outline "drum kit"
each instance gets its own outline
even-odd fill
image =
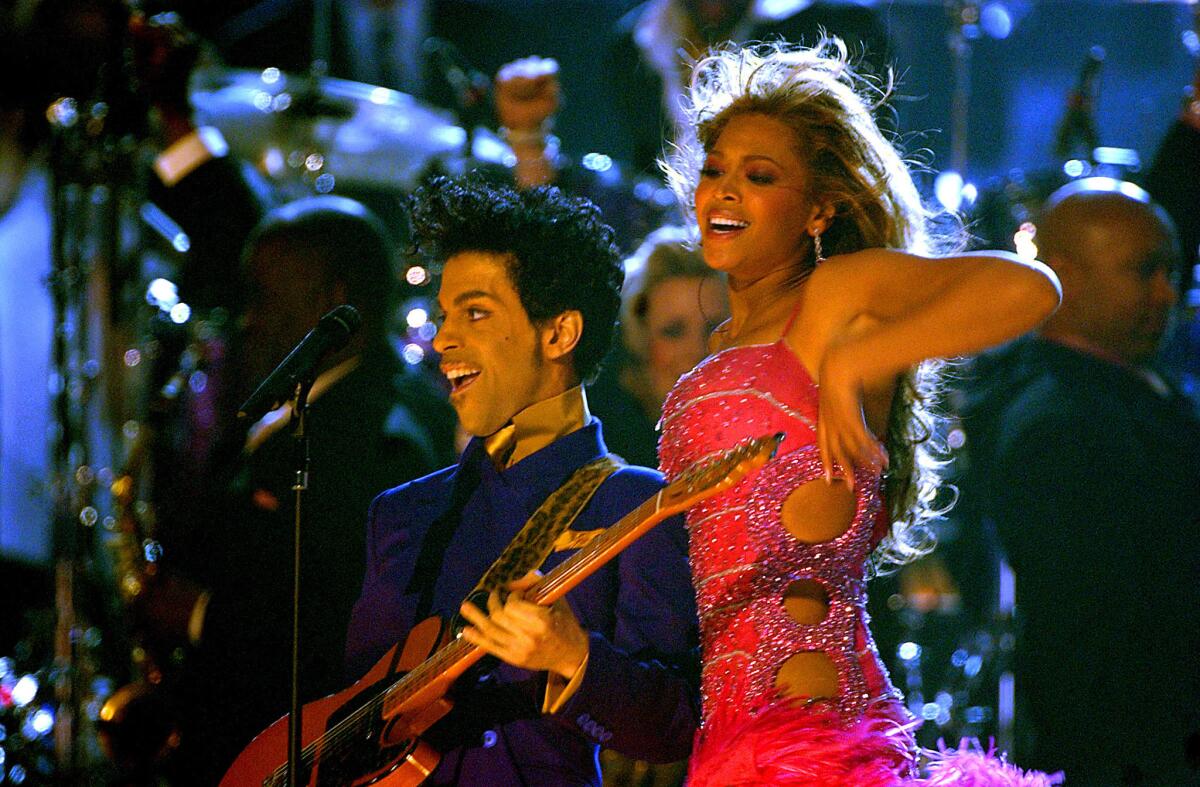
[[[191,97],[197,123],[219,127],[235,155],[256,165],[262,172],[281,184],[301,184],[320,193],[349,188],[412,190],[434,161],[457,159],[466,154],[467,132],[456,124],[451,113],[425,105],[413,96],[393,90],[337,78],[287,74],[274,67],[260,70],[220,69],[199,69],[192,80]]]

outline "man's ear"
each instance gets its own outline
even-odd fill
[[[546,321],[541,330],[542,349],[546,358],[553,360],[562,358],[573,352],[582,337],[583,329],[583,318],[581,312],[577,310],[568,310]]]
[[[1089,273],[1086,267],[1067,255],[1058,254],[1056,255],[1048,255],[1041,260],[1053,270],[1060,280],[1060,284],[1065,294],[1069,288],[1073,294],[1088,277]]]

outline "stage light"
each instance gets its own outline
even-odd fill
[[[1007,6],[1000,2],[986,3],[981,9],[980,18],[980,25],[990,38],[1001,40],[1008,38],[1012,32],[1014,25],[1013,17]]]
[[[409,310],[406,316],[406,321],[409,327],[414,329],[420,327],[428,322],[428,314],[426,310],[420,307]]]
[[[272,85],[278,83],[281,77],[281,70],[275,67],[268,67],[263,70],[261,74],[261,79],[263,83]]]
[[[35,676],[30,673],[21,677],[12,688],[11,694],[14,704],[19,707],[23,707],[33,701],[39,689],[39,685]]]
[[[147,539],[143,545],[143,554],[147,563],[155,563],[159,561],[163,554],[163,549],[160,543],[151,539]]]
[[[405,345],[401,353],[404,360],[411,365],[417,365],[425,358],[425,350],[420,344],[410,343]]]
[[[1014,248],[1018,256],[1027,260],[1033,260],[1037,259],[1038,249],[1035,242],[1036,232],[1036,226],[1030,222],[1024,222],[1014,235],[1013,240]]]
[[[984,722],[988,716],[985,712],[985,708],[981,706],[970,706],[965,711],[965,720],[971,724],[978,724]]]
[[[409,267],[405,273],[405,281],[412,286],[419,286],[427,283],[429,279],[429,275],[427,269],[420,265]]]
[[[75,99],[67,97],[56,100],[47,108],[46,117],[51,124],[65,128],[73,127],[78,119],[78,107]]]
[[[191,309],[189,305],[185,303],[179,303],[170,309],[169,315],[171,320],[177,324],[184,324],[191,318]]]
[[[46,734],[53,728],[55,719],[52,711],[47,708],[41,708],[30,717],[29,723],[37,737]]]
[[[169,311],[179,303],[177,284],[163,278],[156,278],[150,282],[147,289],[146,296],[147,303],[156,306],[163,311]]]
[[[963,200],[964,181],[960,173],[953,170],[945,170],[936,177],[934,187],[936,199],[947,211],[956,212],[961,208]]]
[[[1071,159],[1063,164],[1063,171],[1069,178],[1077,178],[1088,175],[1091,169],[1091,165],[1087,162],[1079,159]]]
[[[611,169],[613,162],[610,156],[599,153],[588,153],[582,157],[581,162],[582,166],[589,170],[597,172],[605,172]]]
[[[262,170],[272,177],[277,177],[282,173],[286,166],[286,161],[283,152],[277,147],[268,147],[263,153],[261,163]]]

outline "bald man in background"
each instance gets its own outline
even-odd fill
[[[1073,182],[1051,196],[1036,227],[1039,257],[1056,270],[1063,287],[1063,305],[1039,332],[977,359],[961,393],[968,462],[959,484],[964,508],[999,536],[1015,572],[1019,634],[1014,660],[1018,704],[1014,756],[1024,766],[1065,772],[1068,785],[1200,785],[1200,423],[1187,401],[1155,369],[1154,362],[1178,296],[1171,280],[1178,263],[1178,245],[1170,221],[1142,190],[1128,183],[1096,178]]]

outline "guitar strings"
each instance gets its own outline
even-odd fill
[[[381,709],[390,696],[396,693],[397,687],[405,683],[415,682],[425,673],[437,667],[438,672],[444,671],[440,664],[446,660],[452,650],[468,650],[472,646],[460,640],[454,640],[436,652],[389,688],[380,692],[319,736],[301,751],[301,764],[311,768],[318,750],[338,752],[347,739],[356,734],[360,723],[369,720],[368,716]],[[287,777],[287,765],[285,762],[273,772],[269,784],[277,784],[279,779]],[[454,654],[453,662],[459,658],[458,654]]]

